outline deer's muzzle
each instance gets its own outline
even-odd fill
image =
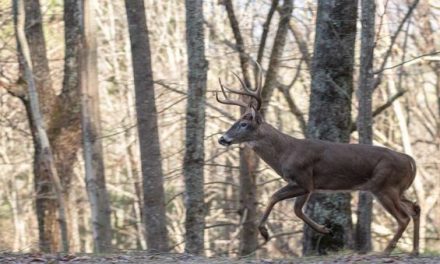
[[[228,146],[231,145],[232,141],[232,140],[229,139],[224,136],[220,137],[218,141],[219,143],[220,144],[224,146]]]

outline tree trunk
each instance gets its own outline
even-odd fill
[[[188,93],[186,117],[186,135],[184,161],[183,167],[185,183],[185,203],[186,207],[185,224],[186,233],[185,236],[185,251],[192,254],[203,254],[204,250],[204,233],[205,223],[204,184],[204,141],[205,119],[205,100],[208,64],[205,57],[203,18],[203,0],[185,0],[186,12],[186,34],[188,65]]]
[[[25,106],[34,146],[34,157],[33,166],[35,190],[36,194],[35,199],[38,225],[39,245],[40,250],[44,252],[49,252],[54,251],[58,248],[59,242],[59,238],[56,225],[56,201],[53,196],[52,184],[50,180],[49,175],[45,174],[39,163],[42,153],[41,145],[39,141],[36,128],[32,118],[32,112],[29,99],[21,98]],[[48,116],[51,109],[54,95],[52,89],[50,74],[46,52],[46,48],[42,25],[42,20],[39,1],[25,1],[25,30],[27,42],[29,43],[30,59],[32,64],[33,72],[36,89],[39,94],[40,109],[44,116]],[[17,38],[17,47],[21,74],[25,76],[23,61],[24,61],[22,48]],[[17,1],[14,0],[14,22],[17,23]]]
[[[248,147],[240,148],[240,198],[239,196],[240,205],[239,214],[243,224],[241,228],[241,234],[239,252],[240,256],[245,256],[255,252],[258,246],[258,235],[257,222],[258,218],[257,211],[257,197],[256,174],[258,163],[258,156]]]
[[[258,248],[257,213],[257,199],[256,172],[258,165],[258,158],[252,150],[245,147],[240,150],[240,208],[239,213],[243,220],[243,226],[241,232],[241,236],[239,254],[243,256],[253,253]],[[273,87],[276,82],[280,59],[285,45],[288,26],[293,7],[293,0],[285,0],[280,12],[281,16],[271,53],[269,67],[263,89],[263,110],[267,107],[273,92]],[[244,82],[247,87],[251,87],[251,82],[248,72],[249,60],[247,55],[237,19],[235,15],[233,5],[231,0],[226,0],[224,3],[236,43],[236,48],[239,53],[240,64]],[[278,1],[272,1],[271,8],[269,11],[267,19],[263,29],[263,33],[258,52],[257,62],[261,62],[266,40],[268,30],[274,11],[278,5]],[[254,79],[258,80],[258,70]],[[240,114],[244,114],[243,109]],[[248,101],[248,98],[243,99]]]
[[[52,87],[43,31],[39,1],[26,1],[25,6],[26,20],[26,35],[28,40],[36,86],[39,98],[40,106],[47,129],[47,133],[54,156],[56,168],[63,188],[66,204],[66,215],[70,214],[70,208],[75,209],[69,205],[70,182],[73,176],[73,169],[76,159],[76,153],[80,147],[79,100],[79,66],[78,62],[80,37],[79,26],[80,10],[78,1],[66,0],[64,5],[65,35],[65,62],[63,88],[60,95],[56,96]],[[53,184],[39,165],[39,160],[42,152],[35,126],[33,122],[30,104],[25,98],[21,98],[27,112],[35,149],[34,156],[34,169],[36,194],[36,206],[39,231],[39,240],[40,250],[47,252],[59,251],[60,247],[59,239],[60,235],[57,226],[56,212],[57,206],[56,201],[53,197]],[[72,232],[78,232],[69,226],[72,221],[67,221],[69,237],[74,237]],[[19,58],[21,55],[21,47],[18,43]],[[24,70],[24,66],[20,64],[21,72]]]
[[[143,0],[126,0],[125,2],[129,27],[133,68],[135,84],[137,118],[141,160],[143,179],[144,203],[144,214],[147,245],[149,250],[164,252],[168,251],[168,242],[165,209],[165,200],[161,162],[160,144],[159,140],[157,120],[157,112],[155,102],[155,96],[148,31]]]
[[[372,94],[374,87],[373,61],[374,57],[375,35],[375,1],[361,0],[361,6],[362,16],[361,20],[362,28],[361,37],[360,72],[358,88],[359,90],[359,107],[357,123],[360,144],[365,144],[372,145]],[[357,221],[355,235],[355,249],[361,253],[365,253],[372,250],[371,233],[371,229],[373,197],[369,192],[360,191],[357,212]]]
[[[58,205],[59,222],[60,226],[63,249],[64,252],[69,251],[69,247],[67,233],[67,228],[65,212],[65,203],[61,184],[56,169],[51,147],[49,141],[44,125],[44,120],[40,108],[40,104],[38,94],[34,80],[34,77],[32,69],[32,60],[29,46],[28,45],[25,33],[25,5],[24,0],[17,0],[16,5],[16,31],[17,37],[22,53],[21,60],[22,60],[21,64],[24,68],[25,77],[28,87],[28,97],[32,123],[34,126],[36,133],[35,141],[41,150],[41,154],[37,156],[36,162],[38,167],[41,171],[53,184]]]
[[[99,103],[99,90],[97,66],[97,60],[96,29],[94,13],[94,0],[83,0],[82,4],[83,8],[83,18],[81,64],[81,119],[84,157],[86,186],[90,204],[92,217],[92,227],[94,242],[94,251],[97,253],[107,252],[111,250],[111,233],[110,208],[105,181],[101,135]]]
[[[64,0],[64,28],[65,45],[64,74],[61,94],[54,99],[54,105],[51,113],[48,130],[48,134],[53,150],[57,171],[63,187],[65,200],[68,202],[67,207],[69,238],[74,239],[78,231],[74,226],[76,220],[72,219],[76,209],[76,204],[69,204],[69,201],[75,201],[70,198],[71,184],[74,174],[73,170],[77,159],[77,152],[81,145],[80,107],[79,60],[81,40],[81,30],[80,26],[81,18],[81,12],[79,2],[72,0]],[[71,251],[80,251],[78,238],[71,246]]]
[[[240,186],[239,203],[239,208],[238,213],[243,224],[240,231],[240,235],[239,256],[245,256],[251,254],[257,249],[258,243],[257,218],[257,201],[256,197],[257,193],[256,178],[256,172],[258,165],[258,158],[254,152],[247,147],[240,148],[239,154],[240,156],[240,173],[239,182]],[[225,8],[228,14],[228,17],[235,41],[235,46],[238,52],[240,64],[244,82],[247,87],[251,87],[251,83],[248,68],[249,70],[249,60],[245,48],[244,42],[237,19],[235,15],[233,4],[231,0],[224,1]],[[244,114],[244,109],[241,109],[241,114]],[[248,100],[248,98],[243,98],[244,100]]]
[[[312,74],[312,86],[310,104],[308,130],[308,138],[312,138],[340,142],[348,142],[351,128],[351,102],[353,87],[354,48],[356,33],[357,1],[345,0],[319,0],[318,5]],[[307,256],[315,252],[324,254],[329,250],[352,247],[352,226],[350,202],[351,194],[343,193],[336,193],[332,194],[314,194],[309,201],[306,212],[317,222],[332,228],[333,234],[324,236],[319,235],[306,225],[304,229],[303,252]]]
[[[293,0],[284,0],[283,5],[280,10],[280,19],[271,54],[265,81],[262,91],[262,96],[263,102],[262,106],[261,111],[264,115],[266,111],[273,93],[274,88],[275,89],[278,77],[278,71],[280,67],[281,57],[283,53],[286,41],[287,31],[288,33],[288,27],[293,8]]]

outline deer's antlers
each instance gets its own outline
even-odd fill
[[[230,93],[248,96],[256,100],[257,104],[256,106],[256,110],[260,109],[262,104],[261,93],[262,88],[263,76],[261,66],[257,63],[259,70],[256,87],[254,90],[246,86],[246,85],[243,81],[237,74],[233,73],[235,77],[240,81],[241,87],[243,91],[232,89],[227,87],[222,84],[219,78],[219,82],[222,92],[225,99],[219,99],[217,91],[216,96],[217,101],[223,104],[236,105],[244,107],[250,107],[251,103],[248,104],[243,101],[230,99],[226,94],[225,89]]]

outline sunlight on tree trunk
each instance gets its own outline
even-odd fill
[[[81,59],[81,88],[82,92],[81,99],[81,116],[84,158],[86,186],[90,204],[92,217],[91,216],[94,245],[94,252],[99,253],[111,251],[111,237],[110,206],[106,186],[103,157],[103,152],[101,138],[101,132],[99,102],[99,86],[97,78],[97,59],[96,28],[94,14],[95,9],[93,0],[83,0],[83,41]]]

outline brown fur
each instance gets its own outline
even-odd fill
[[[303,213],[303,209],[311,192],[328,191],[346,191],[361,190],[370,191],[396,220],[398,224],[397,232],[384,251],[388,254],[393,250],[412,217],[414,221],[413,255],[418,253],[419,221],[420,207],[416,204],[407,200],[404,196],[404,191],[408,189],[414,180],[416,171],[415,161],[410,156],[381,147],[367,145],[335,143],[320,140],[306,139],[296,139],[277,130],[263,120],[261,114],[249,106],[247,113],[232,126],[219,141],[222,145],[228,145],[236,143],[245,143],[254,150],[257,154],[285,180],[289,183],[273,195],[261,220],[259,227],[260,232],[267,241],[268,235],[265,223],[273,207],[277,202],[291,198],[298,197],[295,203],[295,213],[316,231],[325,234],[331,231],[323,225],[319,225]]]

